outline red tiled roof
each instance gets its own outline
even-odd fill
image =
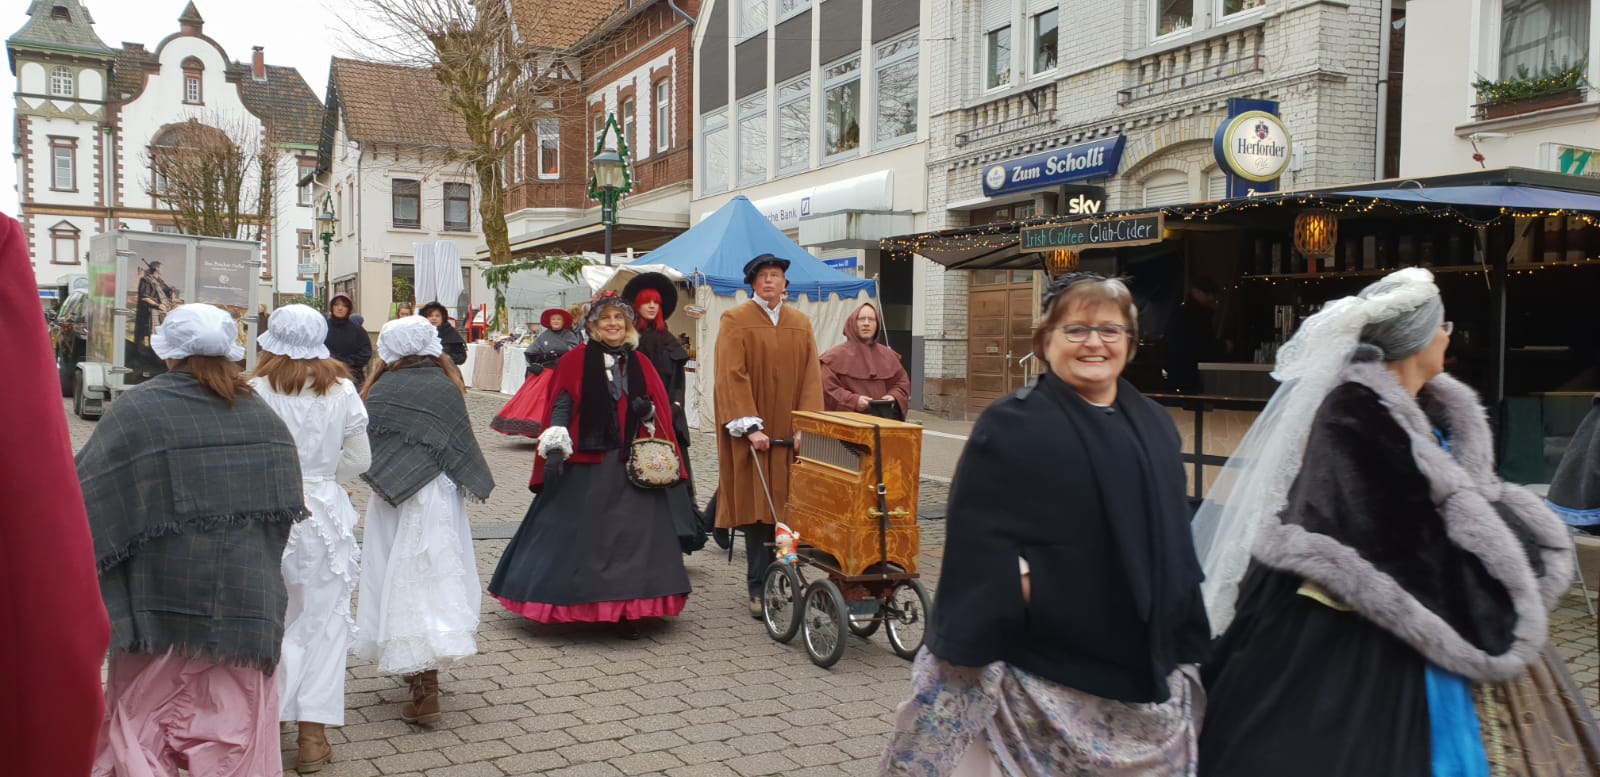
[[[347,134],[352,140],[456,148],[469,146],[465,125],[460,116],[445,104],[442,86],[430,70],[398,65],[333,58],[330,78],[331,86],[336,92]]]
[[[637,4],[640,0],[511,0],[513,19],[523,43],[540,48],[567,49],[578,43],[614,16]]]

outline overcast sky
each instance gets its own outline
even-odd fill
[[[249,62],[252,46],[263,45],[268,64],[295,67],[320,100],[324,95],[330,56],[350,56],[339,42],[339,25],[323,0],[271,0],[265,3],[248,3],[237,0],[196,0],[196,7],[205,21],[205,33],[220,45],[231,60]],[[108,46],[119,49],[123,41],[143,43],[151,51],[163,38],[178,31],[178,20],[188,0],[80,0],[95,19],[94,30]],[[9,157],[14,145],[15,77],[8,66],[1,69],[0,91],[8,105],[0,128],[0,140]],[[0,31],[8,38],[26,23],[31,0],[0,0]],[[0,166],[0,213],[18,215],[15,160],[9,158]]]

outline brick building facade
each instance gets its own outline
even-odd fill
[[[575,84],[568,97],[555,104],[508,156],[507,220],[514,255],[532,256],[601,250],[603,239],[598,204],[588,198],[590,163],[607,116],[614,114],[624,134],[634,184],[619,208],[614,244],[617,252],[652,249],[687,228],[692,175],[691,46],[698,0],[627,2],[512,2],[519,41],[527,30],[538,30],[537,44],[566,52],[563,63]],[[563,17],[559,26],[534,18],[536,13]]]

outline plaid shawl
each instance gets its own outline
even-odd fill
[[[368,433],[372,451],[371,467],[362,477],[378,495],[393,506],[407,500],[443,472],[471,499],[481,502],[487,499],[495,484],[476,440],[462,394],[436,363],[424,361],[407,367],[387,370],[371,387],[366,403],[369,418]]]
[[[275,413],[254,395],[240,395],[231,407],[185,372],[173,371],[148,380],[113,403],[76,459],[93,538],[102,594],[113,627],[112,648],[137,653],[163,653],[169,650],[218,663],[254,667],[271,674],[279,657],[287,599],[280,564],[291,526],[305,515],[297,452],[292,436]]]

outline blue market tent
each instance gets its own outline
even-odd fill
[[[864,290],[869,296],[876,296],[876,283],[869,279],[860,279],[830,267],[803,249],[763,216],[745,196],[739,195],[682,234],[629,265],[654,269],[658,265],[664,265],[697,285],[708,284],[718,296],[731,296],[740,291],[750,291],[743,278],[743,266],[757,255],[769,253],[792,262],[787,272],[789,300],[797,300],[803,295],[814,301],[823,301],[834,295],[852,299]]]

